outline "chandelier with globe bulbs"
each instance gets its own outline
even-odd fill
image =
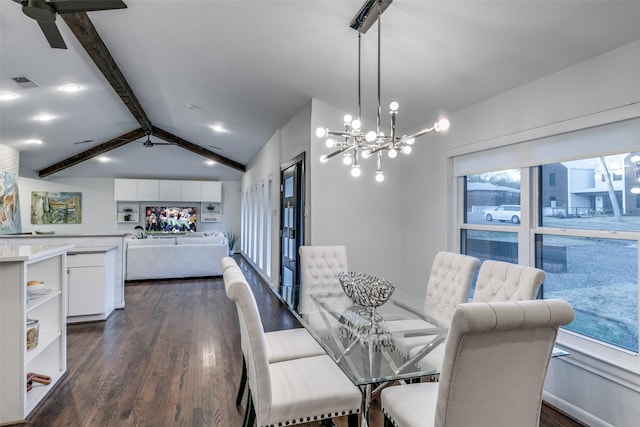
[[[316,131],[316,137],[325,138],[326,148],[336,148],[332,153],[321,156],[320,161],[325,163],[332,158],[342,154],[344,164],[351,167],[351,175],[358,178],[361,174],[360,165],[360,158],[367,159],[373,157],[377,160],[377,168],[375,178],[378,183],[384,181],[384,173],[382,167],[382,161],[384,152],[391,159],[396,158],[399,153],[407,155],[411,153],[415,139],[428,133],[446,131],[449,127],[449,121],[445,118],[440,119],[431,126],[411,135],[398,135],[396,128],[396,118],[400,104],[394,101],[389,104],[389,111],[391,122],[389,135],[385,135],[381,130],[380,63],[381,17],[382,12],[389,6],[392,0],[367,0],[350,23],[350,27],[358,31],[358,117],[354,118],[350,115],[344,116],[344,130],[338,131],[320,127]],[[361,128],[361,34],[365,33],[377,19],[378,25],[378,34],[377,81],[378,98],[377,123],[376,130],[365,132]]]

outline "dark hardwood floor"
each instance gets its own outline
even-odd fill
[[[32,426],[102,426],[212,426],[233,427],[241,425],[242,415],[234,404],[237,382],[242,368],[236,307],[226,296],[221,278],[128,283],[125,288],[126,309],[115,312],[106,322],[68,325],[68,375],[26,423]],[[254,271],[236,254],[237,259],[256,294],[264,326],[267,331],[300,326],[295,319],[272,293]],[[581,426],[544,404],[540,426],[547,427],[576,427]],[[371,423],[372,427],[382,427],[383,421],[379,409],[373,408]],[[346,420],[337,420],[337,426],[346,426]]]

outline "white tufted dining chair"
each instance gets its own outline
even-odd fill
[[[326,354],[324,350],[310,334],[303,328],[292,329],[273,331],[264,333],[267,358],[269,363],[274,363],[287,360]],[[232,257],[225,257],[221,260],[223,271],[223,278],[225,286],[225,290],[229,296],[228,289],[228,285],[233,279],[244,278],[244,276],[236,262]],[[241,347],[243,358],[242,374],[239,383],[236,400],[236,405],[239,406],[246,386],[247,375],[246,356],[247,349],[246,334],[241,331]]]
[[[480,267],[472,300],[474,302],[511,301],[531,300],[536,298],[540,285],[544,282],[546,275],[543,270],[518,264],[492,260],[485,260]]]
[[[225,285],[229,297],[237,303],[241,332],[246,336],[248,378],[250,392],[247,403],[248,415],[245,419],[245,426],[253,426],[255,421],[258,427],[280,426],[333,418],[339,416],[348,416],[349,426],[357,426],[362,394],[330,357],[326,355],[308,357],[272,363],[268,361],[266,339],[255,298],[243,275],[233,275]]]
[[[574,316],[571,306],[563,300],[549,299],[512,302],[472,303],[461,304],[455,311],[445,349],[445,356],[439,382],[428,382],[388,387],[381,392],[382,409],[385,416],[385,426],[408,427],[535,427],[539,426],[543,386],[548,366],[559,326],[570,323]]]
[[[300,302],[298,309],[299,313],[306,313],[315,311],[314,305],[311,296],[318,293],[329,293],[333,292],[342,293],[342,289],[338,279],[338,273],[348,270],[346,250],[345,246],[299,246],[301,279]]]
[[[462,254],[444,251],[435,254],[426,288],[424,312],[444,326],[448,326],[458,304],[467,302],[470,289],[474,276],[480,266],[480,262],[477,258]],[[413,330],[431,328],[435,326],[426,321],[415,319],[411,320],[399,320],[387,322],[392,332],[409,332]],[[412,337],[394,336],[396,349],[406,355],[415,347],[424,345],[433,338],[425,337]]]

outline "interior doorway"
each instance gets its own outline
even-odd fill
[[[299,302],[299,287],[300,283],[299,266],[299,257],[298,248],[304,243],[304,166],[305,154],[303,153],[281,166],[280,219],[280,236],[281,242],[280,246],[281,260],[279,292],[284,301],[296,310]]]

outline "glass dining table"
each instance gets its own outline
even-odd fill
[[[333,292],[317,293],[310,295],[311,303],[305,312],[294,313],[302,324],[320,344],[328,354],[363,393],[362,427],[368,426],[370,405],[373,397],[388,383],[394,381],[408,381],[424,376],[439,374],[448,329],[446,325],[431,316],[429,308],[424,299],[397,288],[388,301],[377,307],[365,307],[354,304],[340,289]]]

